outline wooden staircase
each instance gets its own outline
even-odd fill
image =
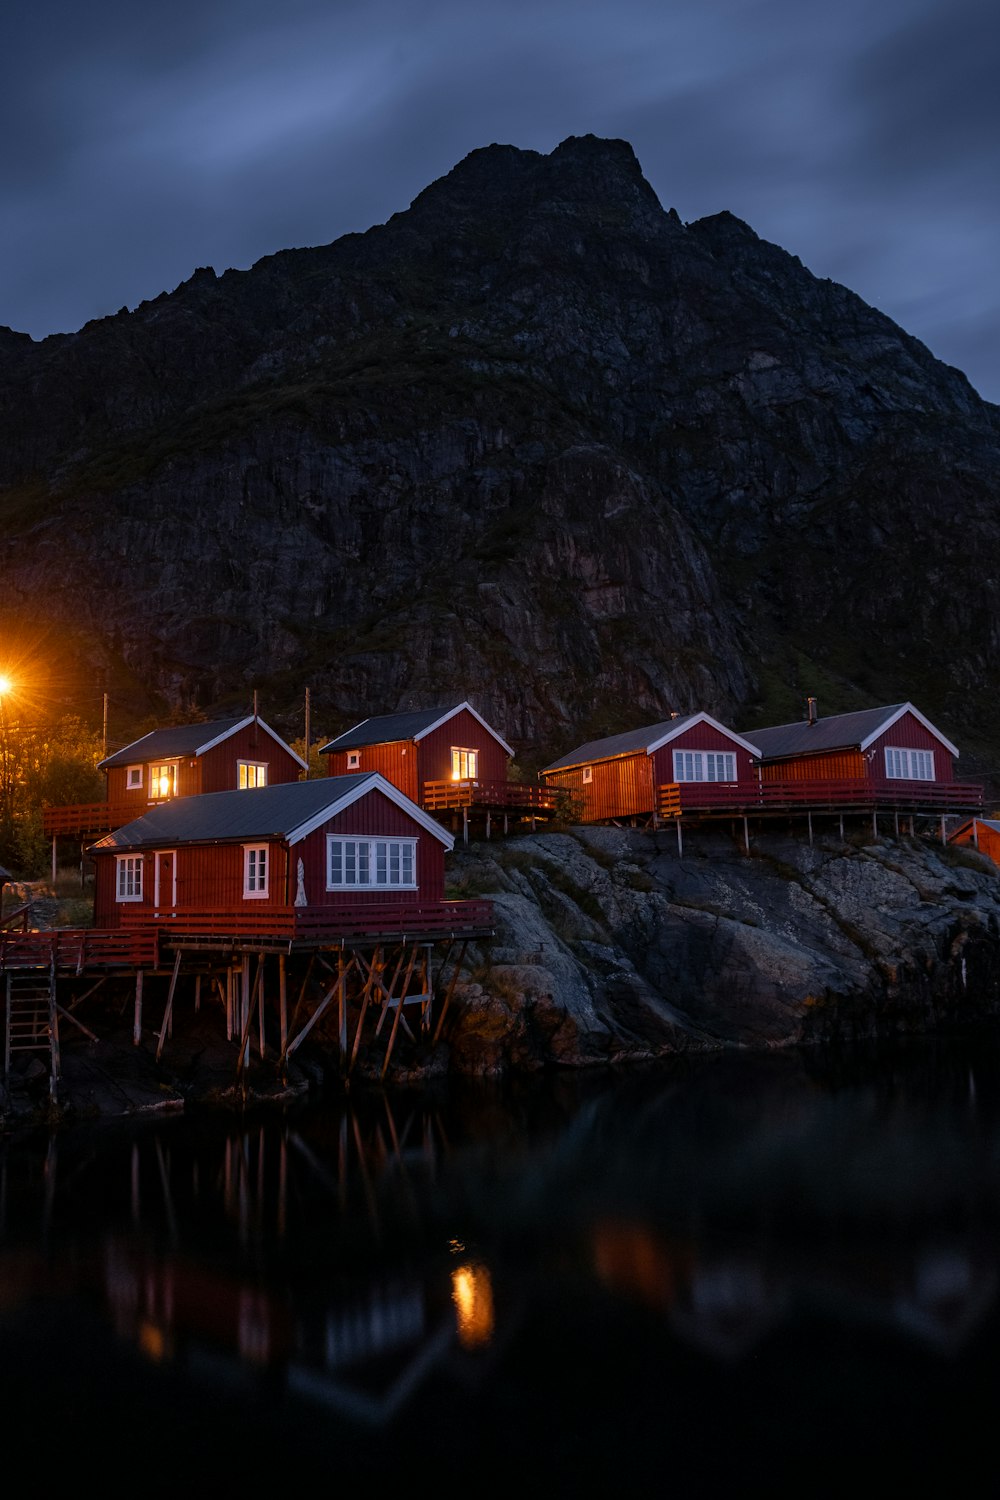
[[[56,1096],[60,1074],[60,1059],[56,987],[55,956],[54,951],[49,965],[10,969],[6,973],[4,1072],[5,1083],[9,1082],[12,1054],[20,1052],[46,1053],[49,1060],[49,1090],[51,1098]]]

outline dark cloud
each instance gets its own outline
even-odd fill
[[[495,141],[548,152],[569,135],[591,132],[630,140],[659,198],[688,221],[727,208],[820,274],[845,283],[967,374],[984,396],[1000,400],[998,245],[1000,241],[998,23],[990,0],[839,0],[599,0],[389,0],[175,0],[95,0],[38,0],[5,20],[0,66],[0,202],[0,321],[40,337],[157,295],[204,265],[245,267],[283,247],[321,243],[385,220],[472,150]]]

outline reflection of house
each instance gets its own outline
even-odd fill
[[[105,773],[107,786],[105,802],[48,808],[43,815],[43,827],[47,834],[94,835],[133,821],[153,806],[175,798],[230,790],[249,789],[295,781],[306,767],[304,761],[257,715],[242,716],[155,730],[104,759],[97,768]]]
[[[219,792],[171,800],[107,835],[89,850],[97,865],[94,926],[109,928],[167,921],[185,928],[213,927],[217,930],[306,933],[350,916],[376,932],[384,921],[418,930],[422,921],[463,911],[470,903],[444,901],[444,852],[452,847],[452,836],[380,775],[369,773],[262,787],[253,792]]]
[[[368,718],[319,748],[328,758],[329,775],[342,775],[357,771],[377,771],[425,810],[436,814],[464,812],[466,822],[470,808],[489,817],[549,818],[560,804],[559,794],[546,787],[510,779],[509,766],[515,752],[467,701],[447,707]]]
[[[972,818],[963,821],[948,835],[948,842],[973,847],[996,864],[1000,865],[1000,821],[988,819]]]
[[[752,765],[757,746],[733,732],[703,711],[583,744],[541,770],[544,781],[569,793],[579,802],[583,822],[741,806],[755,797],[758,779]]]

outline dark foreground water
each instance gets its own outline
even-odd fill
[[[845,1053],[715,1057],[614,1076],[560,1078],[506,1089],[452,1088],[439,1096],[366,1094],[248,1123],[234,1116],[90,1126],[0,1145],[0,1418],[8,1472],[28,1462],[37,1493],[87,1480],[102,1494],[201,1494],[206,1483],[238,1492],[405,1493],[568,1492],[835,1495],[881,1486],[942,1494],[994,1494],[1000,1374],[1000,1034]]]

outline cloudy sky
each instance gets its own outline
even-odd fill
[[[42,338],[171,290],[200,266],[245,268],[278,249],[319,244],[384,221],[472,150],[496,142],[548,152],[568,136],[590,133],[628,140],[662,203],[686,221],[727,209],[820,274],[844,283],[965,373],[983,397],[1000,403],[1000,9],[993,0],[569,0],[173,0],[24,0],[5,9],[0,33],[0,323]]]

